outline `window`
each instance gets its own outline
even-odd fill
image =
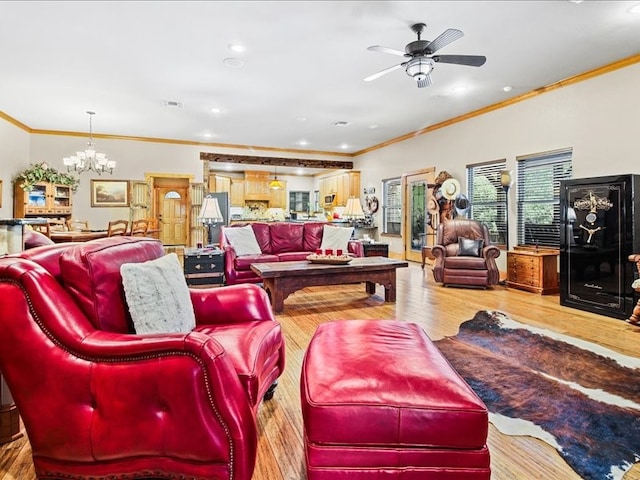
[[[382,213],[383,219],[382,232],[386,234],[401,235],[401,225],[402,215],[401,202],[402,198],[401,193],[401,177],[396,178],[388,179],[382,181],[383,185],[383,200]]]
[[[572,178],[572,148],[518,157],[517,200],[518,244],[537,245],[559,248],[559,230],[560,222],[559,218],[560,208],[559,203],[560,181]]]
[[[289,191],[289,207],[291,211],[298,212],[310,212],[310,193],[307,191]]]
[[[467,179],[469,199],[471,204],[470,217],[488,226],[491,242],[495,244],[506,244],[506,217],[505,192],[500,181],[500,172],[506,168],[506,159],[467,165]]]

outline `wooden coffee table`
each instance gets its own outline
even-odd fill
[[[284,300],[292,293],[303,288],[313,286],[359,283],[364,282],[366,286],[366,293],[375,294],[375,283],[382,285],[385,290],[385,302],[396,302],[396,269],[402,267],[408,267],[408,262],[384,257],[359,257],[344,265],[332,265],[311,263],[306,261],[257,263],[251,264],[251,269],[262,278],[264,286],[270,297],[273,310],[277,312],[282,312],[284,308]]]

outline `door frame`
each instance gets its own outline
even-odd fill
[[[149,185],[150,193],[150,203],[149,207],[150,217],[154,219],[159,226],[158,212],[156,207],[157,203],[157,187],[169,185],[156,185],[156,180],[161,179],[171,179],[178,180],[182,182],[186,181],[185,188],[186,186],[186,216],[185,221],[187,226],[186,245],[187,246],[191,245],[191,208],[193,201],[191,197],[191,184],[194,183],[194,174],[182,174],[160,173],[153,172],[151,173],[145,173],[145,182]]]
[[[427,207],[426,202],[433,193],[435,178],[435,167],[429,167],[427,168],[402,174],[401,178],[402,186],[402,203],[404,211],[403,220],[403,231],[404,259],[409,261],[422,262],[422,249],[416,252],[412,249],[411,220],[410,196],[409,187],[412,182],[419,181],[423,181],[427,184],[427,189],[425,193],[425,202],[424,209],[426,213]],[[428,242],[435,232],[435,228],[425,223],[425,239],[426,237],[425,245],[429,244]]]

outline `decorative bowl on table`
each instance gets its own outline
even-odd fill
[[[311,263],[342,265],[348,264],[354,258],[349,255],[344,254],[340,255],[311,254],[305,258]]]

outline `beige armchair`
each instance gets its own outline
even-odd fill
[[[437,230],[436,243],[430,251],[435,258],[433,273],[435,281],[447,285],[480,287],[484,288],[495,285],[499,282],[499,272],[495,260],[501,253],[498,247],[490,244],[489,234],[486,225],[473,220],[463,219],[454,219],[440,223]]]

